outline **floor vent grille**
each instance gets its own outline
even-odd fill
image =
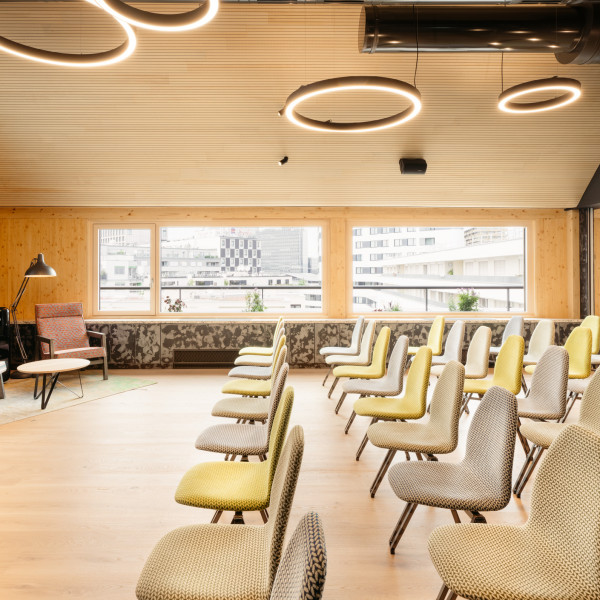
[[[233,366],[239,351],[235,349],[175,349],[174,353],[173,368],[199,368],[228,367]]]

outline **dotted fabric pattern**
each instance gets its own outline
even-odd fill
[[[475,332],[468,347],[465,365],[465,379],[480,379],[485,378],[488,374],[491,337],[491,328],[484,326],[480,326]]]
[[[464,459],[459,464],[423,461],[398,463],[392,466],[388,473],[388,479],[393,490],[401,500],[430,506],[460,510],[493,511],[500,510],[508,504],[511,496],[511,480],[517,424],[517,401],[513,394],[499,387],[493,387],[485,395],[473,418],[468,434]]]
[[[269,402],[269,398],[246,398],[237,396],[222,399],[215,404],[211,412],[212,416],[229,418],[255,420],[262,421],[268,419]]]
[[[321,600],[326,578],[327,558],[324,531],[318,514],[314,512],[309,512],[301,520],[295,530],[282,557],[272,589],[271,600]]]
[[[355,355],[359,353],[359,346],[362,330],[364,323],[364,317],[360,316],[357,320],[351,338],[351,342],[349,347],[324,347],[319,350],[321,355],[326,356],[333,354],[344,355]]]
[[[389,327],[384,326],[380,331],[374,346],[371,364],[366,366],[358,366],[344,365],[333,368],[333,375],[336,377],[372,379],[380,379],[385,375],[386,367],[386,362],[391,332]]]
[[[600,514],[596,501],[600,496],[600,439],[596,434],[576,425],[570,425],[556,439],[541,464],[533,487],[529,521],[523,526],[460,524],[436,528],[429,539],[429,551],[433,562],[444,583],[454,592],[468,600],[600,600]]]
[[[136,590],[137,600],[268,600],[281,555],[284,538],[302,460],[304,441],[302,428],[298,426],[291,430],[281,456],[273,482],[271,498],[271,515],[267,524],[259,526],[245,525],[204,524],[179,528],[164,536],[156,546],[149,557],[140,576]]]
[[[435,387],[431,401],[429,421],[422,423],[386,422],[375,423],[368,428],[367,435],[370,442],[377,447],[413,452],[417,452],[433,454],[443,454],[452,452],[457,447],[460,410],[462,403],[462,392],[464,381],[464,367],[456,361],[450,361],[446,366]]]

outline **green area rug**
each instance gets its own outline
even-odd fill
[[[41,411],[41,398],[33,399],[35,378],[21,380],[11,379],[5,382],[5,398],[0,400],[0,425],[54,411],[139,388],[155,384],[153,380],[110,374],[108,380],[103,380],[101,371],[81,372],[81,377],[83,388],[83,398],[78,398],[70,391],[61,386],[60,381],[80,394],[78,377],[76,373],[65,373],[61,375],[45,410]],[[40,387],[42,381],[40,377]]]

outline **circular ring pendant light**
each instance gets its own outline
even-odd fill
[[[512,113],[530,113],[541,112],[556,109],[570,104],[578,99],[581,95],[581,85],[579,81],[569,78],[552,77],[523,83],[512,87],[501,93],[498,99],[498,106],[501,111]],[[562,92],[559,96],[548,100],[529,102],[519,101],[524,97],[534,93],[543,91]]]
[[[414,118],[420,111],[422,106],[420,93],[417,88],[405,82],[389,78],[373,76],[349,76],[323,80],[301,87],[289,96],[284,107],[278,114],[284,115],[293,123],[306,129],[318,131],[348,132],[352,133],[376,131],[397,126]],[[322,121],[306,117],[295,110],[301,103],[314,97],[352,90],[369,90],[390,93],[407,99],[412,103],[408,108],[394,115],[380,119],[362,122],[344,122]]]
[[[166,32],[173,32],[190,30],[198,28],[210,22],[217,13],[219,4],[218,0],[207,0],[196,9],[182,13],[172,14],[160,14],[132,7],[121,0],[95,0],[97,4],[116,18],[138,27],[151,30]]]
[[[95,53],[79,54],[73,54],[50,51],[28,46],[0,36],[0,50],[16,56],[37,62],[54,65],[86,68],[114,64],[126,59],[134,52],[136,45],[136,36],[131,26],[117,19],[117,23],[122,27],[128,37],[125,42],[112,50]],[[84,0],[94,6],[100,8],[96,0]]]

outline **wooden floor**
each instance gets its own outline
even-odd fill
[[[0,427],[0,597],[4,600],[85,600],[133,600],[136,581],[147,555],[161,536],[179,525],[210,521],[211,511],[177,505],[172,496],[182,474],[195,463],[222,458],[195,450],[193,441],[203,428],[218,421],[210,416],[211,407],[219,397],[226,371],[190,371],[156,370],[126,372],[156,380],[157,384]],[[326,390],[321,385],[323,370],[292,370],[289,381],[296,391],[292,422],[305,428],[306,450],[288,533],[307,510],[317,510],[324,520],[329,560],[325,598],[331,600],[434,599],[441,584],[427,554],[427,536],[436,526],[453,522],[448,511],[419,507],[394,556],[389,554],[386,542],[403,507],[384,480],[377,497],[371,500],[368,490],[385,451],[368,446],[360,462],[354,461],[354,453],[366,427],[366,420],[358,418],[347,436],[342,432],[352,404],[350,396],[337,417],[333,412],[335,401],[327,399]],[[527,518],[530,484],[521,501],[513,498],[505,511],[486,515],[490,523],[521,523]],[[460,450],[443,460],[459,460],[470,417],[462,417]],[[515,476],[525,456],[518,445],[515,456]],[[258,523],[260,519],[251,515],[248,521]],[[575,409],[568,421],[578,418]]]

